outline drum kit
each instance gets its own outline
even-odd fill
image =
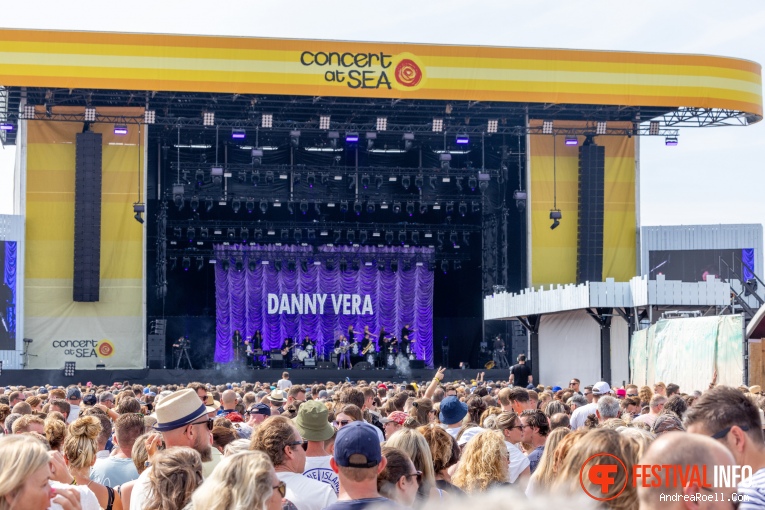
[[[299,346],[296,350],[296,357],[300,363],[305,363],[306,360],[315,360],[315,349],[313,344],[308,344],[304,349]]]

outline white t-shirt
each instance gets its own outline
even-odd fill
[[[74,489],[80,493],[80,502],[82,510],[101,510],[98,500],[94,493],[86,486],[76,486],[64,484],[54,481],[50,481],[50,486],[53,488],[58,490],[63,489]],[[60,504],[51,502],[48,510],[63,510]]]
[[[330,485],[336,494],[339,494],[339,479],[337,474],[331,469],[330,464],[331,455],[326,456],[316,457],[307,457],[303,475],[309,478],[311,478]]]
[[[288,389],[292,386],[292,382],[290,380],[286,379],[282,379],[277,382],[277,387],[278,389],[283,391]]]
[[[71,424],[72,423],[79,418],[80,410],[80,406],[72,404],[70,404],[70,410],[69,414],[67,418],[67,424]]]
[[[97,460],[90,472],[90,479],[100,484],[111,487],[115,487],[124,483],[137,479],[139,475],[137,470],[131,458],[119,458],[109,457],[109,458]]]
[[[456,439],[459,432],[461,428],[461,425],[458,427],[451,428],[446,426],[445,424],[441,424],[442,428],[449,433],[452,437]]]
[[[277,472],[277,477],[282,481],[286,483],[286,498],[294,504],[298,510],[322,510],[337,501],[337,497],[333,489],[327,484],[305,476],[301,474],[286,472]]]
[[[149,487],[149,474],[152,468],[150,466],[141,474],[135,483],[130,496],[130,510],[141,510],[144,508],[144,504],[149,495],[150,488]]]
[[[530,462],[526,456],[521,452],[517,446],[509,442],[505,441],[509,456],[508,482],[513,483],[515,482],[523,471],[530,466]]]
[[[597,403],[594,402],[575,409],[571,416],[570,423],[570,427],[573,431],[583,426],[587,418],[590,414],[594,414],[597,409]]]

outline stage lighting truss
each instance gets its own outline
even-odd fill
[[[489,119],[487,125],[487,132],[490,133],[497,133],[499,121],[496,119]]]
[[[211,112],[207,111],[209,112],[203,112],[203,126],[214,126],[215,124],[215,112]]]
[[[84,121],[87,122],[95,122],[97,113],[95,108],[87,107],[89,108],[85,108],[84,117]]]
[[[324,130],[329,130],[330,128],[330,116],[328,115],[322,115],[320,116],[319,125],[319,129]]]
[[[439,118],[434,118],[432,122],[432,131],[435,132],[442,132],[443,130],[443,119]]]
[[[553,133],[553,121],[545,120],[544,122],[543,120],[542,130],[542,134],[544,134],[548,135]]]
[[[596,124],[596,135],[605,135],[607,131],[607,122],[605,121],[598,121]]]
[[[272,128],[273,126],[273,115],[271,114],[263,114],[261,117],[261,127],[264,128]]]
[[[386,131],[387,129],[387,117],[377,117],[376,122],[376,130],[379,131]]]
[[[144,113],[144,123],[147,124],[155,124],[156,120],[156,111],[154,110],[146,110]]]

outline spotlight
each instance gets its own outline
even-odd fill
[[[393,213],[397,214],[401,212],[401,203],[397,201],[393,203],[392,209]]]
[[[355,214],[358,216],[360,216],[362,209],[362,205],[361,201],[357,201],[354,201],[353,209]]]
[[[370,183],[370,178],[369,174],[363,174],[361,178],[361,184],[365,190],[366,189],[367,189]]]
[[[349,244],[353,245],[355,240],[355,231],[351,230],[348,230],[346,233],[346,237],[349,243]]]
[[[384,271],[386,266],[385,264],[385,260],[383,259],[378,259],[377,262],[378,271]]]
[[[463,186],[464,177],[460,176],[455,179],[455,183],[458,191],[460,193],[462,193],[464,189]]]
[[[568,146],[577,146],[578,144],[578,138],[573,136],[570,136],[565,138],[565,145]]]
[[[196,257],[196,267],[197,271],[202,271],[204,267],[204,258],[200,256]]]
[[[294,214],[294,210],[292,202],[288,202],[287,205],[287,209],[290,215]]]
[[[598,121],[596,124],[596,135],[605,135],[607,131],[607,122],[603,121]]]
[[[659,121],[650,121],[649,126],[649,135],[659,135],[660,129],[660,125]]]
[[[271,114],[263,114],[261,118],[261,127],[266,128],[272,128],[273,124],[273,115]]]
[[[393,232],[391,231],[386,231],[385,236],[386,243],[389,245],[392,244],[393,240]]]
[[[456,231],[452,231],[450,234],[450,238],[449,239],[453,247],[456,248],[458,247],[458,236]]]
[[[321,209],[319,201],[315,202],[314,207],[315,212],[317,215],[321,215]]]
[[[76,362],[65,362],[64,365],[64,376],[67,377],[73,377],[75,376],[76,368]]]
[[[413,141],[415,137],[414,133],[410,132],[406,132],[408,133],[404,133],[402,138],[404,141],[404,147],[406,151],[410,150],[411,149],[413,145]]]
[[[319,125],[319,129],[324,130],[328,130],[330,127],[330,116],[328,115],[321,115],[320,118]]]
[[[289,239],[289,230],[287,229],[281,229],[281,234],[280,232],[281,240],[284,241],[288,241]]]
[[[474,213],[478,212],[480,209],[480,203],[477,201],[472,201],[471,204],[471,212]]]
[[[245,206],[248,213],[251,214],[254,212],[255,208],[255,202],[253,198],[247,198],[246,201]]]
[[[435,190],[436,188],[436,176],[431,175],[430,177],[429,175],[429,185],[431,189]]]
[[[340,230],[335,230],[334,233],[334,243],[335,245],[339,245],[342,237],[342,231]]]
[[[302,238],[302,229],[295,229],[293,233],[294,241],[295,239],[296,244],[301,244]]]
[[[439,155],[439,159],[442,170],[446,170],[450,169],[450,162],[453,156],[449,153],[443,153]]]
[[[398,268],[398,260],[396,259],[392,259],[390,262],[390,267],[392,272],[397,272]]]
[[[306,215],[308,210],[308,202],[305,200],[301,200],[299,207],[300,210],[303,215]]]
[[[380,189],[382,187],[383,183],[383,176],[378,174],[378,175],[375,176],[375,182],[377,189]]]
[[[413,216],[415,208],[414,203],[413,201],[408,201],[406,204],[406,211],[407,213],[410,217]]]
[[[203,126],[213,126],[215,122],[215,113],[213,112],[203,112]]]
[[[309,187],[309,188],[313,188],[316,179],[315,174],[314,172],[309,172],[307,175],[306,181]]]
[[[35,106],[33,105],[28,104],[24,106],[24,107],[23,113],[24,119],[34,119],[35,117]]]
[[[357,182],[357,178],[356,174],[352,174],[349,178],[349,184],[348,189],[354,189],[356,186]]]
[[[461,269],[461,262],[458,260],[454,260],[453,262],[453,266],[454,270],[458,270]]]
[[[182,237],[182,229],[179,227],[174,227],[173,230],[174,237],[178,238]]]
[[[668,146],[677,146],[678,144],[678,138],[673,136],[669,136],[665,138],[665,145]]]
[[[201,187],[204,183],[204,179],[205,175],[203,170],[201,169],[197,169],[195,173],[195,177],[197,188]]]
[[[177,257],[173,256],[169,258],[170,267],[170,271],[174,271],[177,266]]]
[[[468,187],[472,190],[470,191],[475,191],[475,190],[477,186],[477,180],[475,176],[471,175],[468,179]]]
[[[191,262],[190,257],[186,256],[184,256],[182,260],[182,267],[184,271],[188,271],[190,268]]]
[[[418,231],[414,231],[413,233],[412,231],[411,237],[412,243],[416,245],[419,244],[420,240],[420,234]]]
[[[243,242],[247,242],[249,238],[249,229],[246,227],[242,227],[240,230],[240,238],[241,238]]]
[[[95,122],[97,113],[95,108],[87,107],[86,109],[85,107],[84,117],[84,121],[87,122]]]
[[[206,227],[201,227],[200,230],[200,237],[201,239],[205,239],[209,238],[209,229]]]
[[[343,215],[344,214],[348,212],[348,201],[346,200],[342,200],[340,203],[340,211]]]
[[[387,118],[385,117],[377,117],[376,122],[376,130],[379,131],[386,131],[387,129]]]
[[[117,135],[127,135],[128,133],[128,129],[126,125],[115,125],[114,128],[114,134]]]
[[[241,272],[244,268],[244,263],[242,255],[239,254],[235,256],[235,269],[237,272]]]
[[[172,188],[173,196],[173,200],[175,205],[179,211],[183,208],[184,202],[184,184],[174,184]]]
[[[224,172],[222,167],[212,167],[211,170],[211,175],[213,183],[219,186],[222,182]]]
[[[421,175],[417,175],[415,178],[415,186],[419,189],[421,189],[423,186],[423,176]]]
[[[373,214],[375,211],[375,203],[372,201],[368,201],[367,204],[367,213],[369,214]]]
[[[496,119],[489,119],[487,125],[487,132],[490,133],[497,133],[498,129],[498,120]]]
[[[440,266],[441,269],[444,274],[447,274],[449,266],[449,264],[447,260],[442,260]]]
[[[248,261],[248,267],[249,271],[253,272],[257,270],[257,262],[255,259],[251,258],[249,258]]]
[[[241,140],[246,138],[246,131],[244,130],[239,129],[236,129],[232,130],[232,139]]]
[[[462,133],[457,135],[455,140],[456,144],[461,145],[465,145],[469,144],[469,136],[466,134]]]
[[[144,123],[147,124],[155,124],[156,120],[156,111],[154,110],[145,110],[144,117]]]
[[[469,246],[469,232],[463,232],[462,237],[462,244],[466,246]]]
[[[553,230],[557,228],[559,225],[562,218],[562,215],[560,210],[555,209],[550,211],[550,213],[549,218],[554,221],[550,228]]]
[[[338,141],[340,135],[338,131],[329,131],[327,134],[330,144],[332,148],[336,148],[337,146],[337,139]]]
[[[135,203],[134,205],[133,203],[134,218],[141,224],[145,223],[144,222],[144,221],[141,214],[145,212],[145,205],[140,203]]]
[[[223,271],[227,272],[230,266],[230,260],[227,258],[225,258],[220,261]]]
[[[420,214],[426,214],[427,212],[427,204],[423,203],[425,202],[420,202],[419,209]]]
[[[235,228],[227,228],[226,230],[226,234],[229,239],[234,239],[236,236],[236,232]]]
[[[464,217],[467,213],[467,206],[466,202],[463,201],[459,203],[458,207],[458,211],[460,215],[460,216]]]
[[[239,171],[237,174],[238,181],[243,184],[247,181],[247,172],[243,171]]]
[[[265,182],[268,186],[268,184],[273,184],[274,182],[274,172],[272,171],[267,171],[265,175]]]
[[[290,133],[290,144],[295,148],[299,147],[299,141],[301,134],[302,133],[298,130],[291,130]]]
[[[353,144],[358,143],[359,139],[359,135],[358,132],[347,132],[346,135],[345,139],[346,143]]]
[[[265,200],[261,200],[259,205],[261,213],[264,214],[266,214],[268,207],[268,202]]]
[[[547,121],[543,121],[542,128],[542,133],[545,134],[552,134],[553,132],[553,121],[545,120]]]
[[[489,174],[480,172],[478,174],[478,182],[480,190],[483,192],[488,188],[491,178]]]
[[[403,175],[401,179],[401,183],[404,188],[408,190],[411,185],[411,179],[409,175]]]
[[[195,237],[195,232],[196,232],[194,227],[188,227],[187,229],[186,236],[190,243],[191,242],[192,242]]]
[[[316,230],[314,229],[308,229],[307,232],[307,239],[310,241],[312,241],[316,239]]]
[[[446,209],[445,210],[447,215],[449,215],[453,213],[454,207],[454,203],[453,201],[449,201],[446,205]]]
[[[406,237],[407,239],[406,232],[404,231],[399,231],[398,236],[399,243],[403,245],[406,243]]]
[[[237,197],[232,200],[232,209],[235,214],[238,213],[241,207],[241,200]]]
[[[440,231],[437,234],[437,244],[439,249],[441,249],[443,248],[444,240],[444,233]]]
[[[432,122],[432,131],[435,132],[442,132],[443,130],[443,119],[439,118],[434,118]]]
[[[359,234],[359,242],[360,244],[364,244],[367,242],[368,238],[368,232],[365,230],[361,230]]]

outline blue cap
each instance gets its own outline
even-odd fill
[[[271,410],[269,406],[263,403],[257,403],[250,407],[249,414],[261,414],[267,416],[271,416]]]
[[[559,386],[553,386],[552,391],[555,392],[560,391],[562,388]]]
[[[83,397],[83,402],[84,404],[89,406],[93,406],[97,403],[97,399],[95,394],[88,394]]]
[[[76,387],[72,387],[67,390],[66,395],[67,400],[72,399],[81,399],[82,396],[80,390]]]
[[[232,389],[233,387],[231,383],[227,383],[226,385],[227,389]]]
[[[527,390],[534,390],[537,388],[532,384],[528,384],[526,387]]]
[[[143,390],[143,394],[148,394],[150,392],[150,388],[149,387],[145,387]]]
[[[364,421],[354,421],[341,428],[337,433],[334,449],[334,459],[339,466],[346,467],[369,468],[377,466],[381,462],[382,456],[378,434],[374,426]]]
[[[454,396],[450,396],[443,399],[441,403],[439,418],[440,422],[447,425],[455,424],[459,422],[467,415],[468,407],[466,403],[460,402],[458,397]]]
[[[40,394],[48,394],[48,389],[44,387],[42,387],[38,389],[37,393]]]

